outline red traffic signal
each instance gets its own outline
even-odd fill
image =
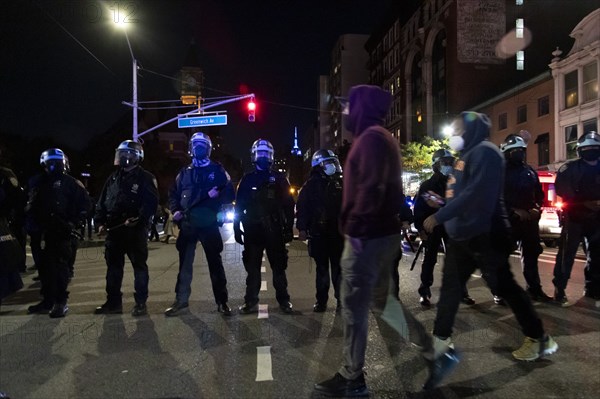
[[[249,101],[247,105],[248,113],[248,121],[251,122],[255,122],[255,118],[256,104],[253,99]]]

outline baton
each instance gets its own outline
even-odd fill
[[[125,222],[124,220],[124,222],[114,226],[106,229],[107,232],[111,231],[124,226],[127,224],[127,223],[128,218]],[[139,217],[137,217],[132,219],[129,221],[132,223],[139,221]]]
[[[424,245],[424,241],[421,241],[418,249],[413,260],[410,270],[411,271],[413,270],[416,264],[418,258],[423,249]]]

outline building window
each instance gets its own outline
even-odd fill
[[[522,105],[517,108],[517,124],[523,123],[527,121],[527,105]]]
[[[516,34],[516,38],[523,38],[524,30],[524,19],[520,18],[518,19],[516,19],[515,30]]]
[[[523,0],[516,0],[516,3],[514,3],[518,6],[523,5]]]
[[[538,166],[547,165],[550,163],[550,148],[549,146],[550,142],[549,137],[549,133],[539,134],[534,143],[538,145],[537,149],[538,151]]]
[[[538,99],[538,117],[540,117],[549,114],[549,96],[545,96]]]
[[[597,125],[597,120],[595,119],[591,119],[589,120],[583,121],[583,131],[582,135],[586,134],[592,131],[598,132]]]
[[[524,51],[517,51],[516,58],[516,69],[519,70],[524,70],[525,56]]]
[[[577,157],[576,150],[576,145],[578,136],[577,131],[577,125],[571,125],[566,127],[565,128],[565,138],[566,152],[567,156],[566,159],[572,159]]]
[[[577,71],[572,71],[574,72],[569,73],[564,76],[565,96],[565,107],[570,108],[576,106],[578,103],[578,91],[577,93],[578,80]]]
[[[507,129],[507,113],[503,113],[498,116],[498,124],[499,130],[502,130]]]
[[[595,61],[583,67],[583,102],[587,102],[595,100],[598,98],[598,88],[597,65]]]

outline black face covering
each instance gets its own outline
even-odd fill
[[[48,174],[54,176],[59,175],[64,173],[65,167],[64,161],[60,160],[53,159],[46,161],[45,168]]]
[[[526,158],[526,154],[524,150],[520,149],[515,149],[506,153],[506,158],[509,163],[514,164],[520,164],[524,163]]]
[[[584,150],[580,151],[580,157],[586,161],[591,162],[599,160],[600,156],[600,148],[596,148],[598,149],[594,149]]]

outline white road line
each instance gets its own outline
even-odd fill
[[[266,261],[266,259],[264,255],[262,258],[262,262]]]
[[[258,317],[258,319],[265,319],[269,317],[268,312],[268,304],[259,304]]]
[[[267,282],[265,281],[261,281],[261,284],[260,291],[267,291]]]
[[[266,267],[265,266],[261,266],[261,273],[265,273],[266,271]]]
[[[273,380],[272,373],[272,367],[270,350],[271,346],[258,346],[257,349],[257,368],[256,381],[269,381]]]

